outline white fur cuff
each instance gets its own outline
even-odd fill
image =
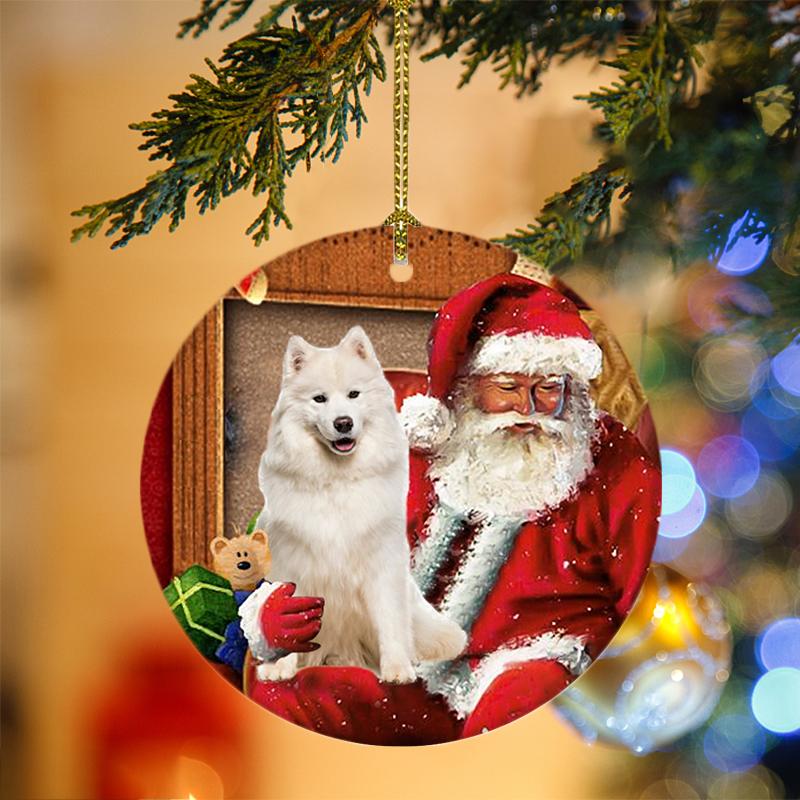
[[[259,619],[261,610],[271,594],[281,586],[282,582],[270,582],[266,581],[254,590],[239,607],[238,611],[241,622],[241,628],[253,657],[262,662],[275,660],[281,651],[270,648],[262,632]]]
[[[587,669],[591,661],[585,650],[585,638],[552,632],[543,634],[519,646],[499,649],[487,656],[473,674],[475,685],[474,692],[471,698],[472,710],[495,679],[513,665],[531,661],[554,660],[560,663],[574,675],[579,675]]]
[[[410,448],[426,453],[432,453],[441,446],[449,437],[453,431],[454,425],[452,414],[445,404],[437,398],[426,395],[416,394],[405,399],[400,410],[400,420],[409,442]]]
[[[419,671],[430,693],[443,695],[451,708],[462,720],[474,710],[481,698],[497,677],[515,664],[544,660],[556,660],[574,675],[580,675],[592,662],[585,650],[585,638],[558,632],[549,632],[508,647],[503,647],[482,658],[477,667],[472,671],[463,659],[422,665]]]
[[[500,334],[489,336],[479,341],[465,371],[466,374],[483,374],[514,373],[548,375],[570,374],[582,382],[587,382],[600,374],[602,367],[602,351],[595,341],[576,337],[557,338],[549,335],[527,332],[514,335]]]

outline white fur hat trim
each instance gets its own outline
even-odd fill
[[[486,374],[509,373],[555,375],[568,373],[584,383],[600,375],[602,367],[602,351],[596,342],[578,337],[559,338],[544,334],[526,332],[514,335],[498,334],[485,337],[478,342],[471,357],[464,370],[465,374]]]
[[[421,394],[414,394],[405,399],[400,409],[400,420],[409,442],[409,446],[413,449],[428,453],[433,452],[441,446],[449,437],[453,431],[454,425],[452,414],[445,404],[435,397]]]

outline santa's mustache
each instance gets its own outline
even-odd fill
[[[555,437],[563,437],[571,429],[572,425],[570,421],[556,418],[550,415],[535,412],[530,415],[526,415],[511,411],[511,412],[481,413],[479,417],[473,421],[476,431],[485,435],[510,428],[516,425],[530,425],[535,426],[547,435]]]

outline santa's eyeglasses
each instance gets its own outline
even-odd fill
[[[513,409],[527,413],[534,412],[552,415],[560,415],[564,407],[568,384],[568,375],[529,376],[520,374],[480,376],[476,378],[477,388],[482,395],[484,411],[501,411]]]

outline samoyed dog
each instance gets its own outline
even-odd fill
[[[374,670],[383,681],[402,683],[416,680],[415,663],[456,658],[467,644],[465,631],[426,602],[412,577],[406,531],[406,499],[408,484],[408,444],[395,409],[393,393],[364,329],[354,326],[334,348],[316,348],[297,335],[290,338],[284,358],[282,384],[259,469],[259,481],[265,502],[257,527],[268,532],[272,555],[271,581],[295,582],[297,595],[322,596],[326,603],[316,652],[288,655],[272,663],[260,663],[256,669],[259,680],[289,680],[300,667],[327,664],[360,666]]]

